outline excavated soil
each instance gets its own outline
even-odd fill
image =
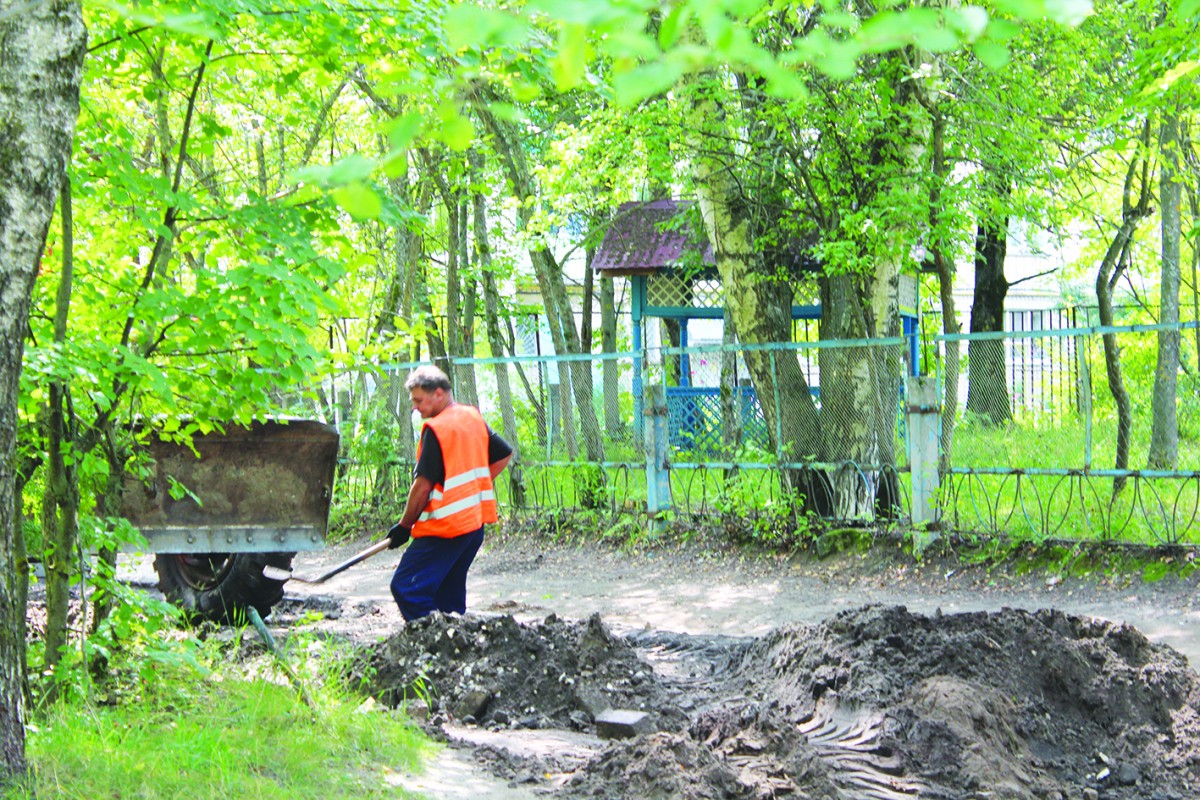
[[[524,624],[507,615],[435,616],[416,622],[374,645],[363,677],[380,701],[426,711],[424,726],[437,736],[475,743],[476,754],[499,776],[563,798],[763,798],[792,796],[825,800],[931,798],[1182,800],[1200,797],[1200,679],[1178,652],[1150,641],[1135,628],[1048,609],[921,615],[895,605],[869,605],[841,612],[817,624],[787,624],[758,637],[678,634],[646,629],[614,635],[599,614],[577,622],[554,617]],[[625,738],[599,738],[614,729],[596,723],[607,711],[644,712]]]
[[[396,555],[382,555],[315,587],[294,580],[268,620],[282,639],[293,625],[356,642],[367,655],[359,675],[381,703],[405,705],[431,735],[450,744],[422,775],[404,777],[404,786],[428,798],[599,798],[615,800],[797,797],[814,800],[937,798],[941,800],[1193,800],[1200,797],[1200,678],[1187,661],[1200,664],[1200,570],[1157,579],[1118,569],[975,563],[939,557],[916,562],[901,551],[878,547],[822,559],[757,557],[707,547],[658,547],[641,552],[490,537],[467,583],[470,614],[403,623],[387,590]],[[319,574],[370,543],[362,541],[296,556],[297,575]],[[126,568],[129,581],[151,585],[154,573],[145,559]],[[645,714],[625,729],[597,723],[614,711]]]

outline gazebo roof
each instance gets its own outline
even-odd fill
[[[709,266],[715,264],[711,247],[706,240],[699,241],[688,226],[672,227],[667,224],[680,213],[694,206],[694,201],[670,200],[621,203],[592,261],[592,269],[611,275],[645,275],[682,266],[686,259],[686,253],[693,252],[702,247],[701,255],[702,263]]]
[[[693,261],[696,251],[700,252],[700,262],[706,268],[716,267],[711,245],[703,235],[699,238],[691,225],[669,225],[674,218],[695,206],[695,202],[687,200],[654,200],[622,203],[593,258],[592,268],[600,273],[618,276],[650,275],[675,269]],[[787,269],[794,275],[819,270],[819,264],[812,254],[811,244],[793,237],[785,244],[766,254],[776,266]]]

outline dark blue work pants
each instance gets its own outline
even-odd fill
[[[429,537],[414,537],[405,550],[391,582],[391,592],[405,620],[409,621],[429,615],[434,611],[463,614],[466,609],[466,579],[468,571],[482,543],[484,534],[482,527],[474,532],[451,538]]]

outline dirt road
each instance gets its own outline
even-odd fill
[[[600,547],[555,546],[493,537],[481,552],[469,582],[470,616],[405,627],[387,589],[398,554],[388,551],[316,587],[293,581],[271,619],[281,630],[315,610],[325,616],[316,626],[374,647],[375,690],[403,689],[417,671],[443,688],[438,732],[451,742],[422,775],[396,774],[394,782],[429,798],[525,800],[559,790],[569,797],[615,797],[630,792],[694,799],[772,797],[777,792],[836,797],[976,796],[968,787],[1007,786],[992,798],[1073,797],[1085,788],[1104,798],[1190,797],[1198,784],[1188,764],[1200,763],[1200,680],[1200,625],[1196,575],[1146,582],[1136,575],[1105,571],[1076,575],[930,559],[920,564],[886,546],[824,559],[749,556],[692,546],[633,553]],[[611,707],[649,709],[658,733],[617,749],[596,737],[591,700],[601,694]],[[370,543],[365,541],[296,556],[296,575],[317,575]],[[477,687],[485,674],[491,706],[476,721],[458,704]],[[647,775],[702,774],[677,785],[632,785]],[[1138,633],[1088,619],[1127,624],[1169,650],[1150,650]],[[797,764],[825,764],[817,774]]]
[[[1171,646],[1186,656],[1193,668],[1200,663],[1200,574],[1145,583],[1135,574],[1062,575],[1056,572],[1020,573],[1014,568],[933,561],[918,565],[902,555],[844,553],[825,560],[752,557],[687,548],[630,553],[603,547],[558,547],[492,538],[478,557],[468,585],[468,605],[474,611],[511,614],[519,620],[538,620],[551,613],[578,620],[598,612],[615,632],[644,628],[694,634],[761,635],[787,622],[817,623],[840,611],[868,604],[898,604],[920,613],[1053,608],[1072,614],[1129,623],[1153,641]],[[403,626],[387,586],[399,555],[387,551],[317,587],[289,584],[287,596],[337,598],[343,607],[338,629],[357,636],[388,635]],[[297,555],[293,568],[298,575],[317,574],[370,543],[366,541]]]
[[[1104,736],[1100,727],[1083,736],[1090,722],[1073,718],[1075,707],[1097,702],[1066,689],[1057,697],[1059,712],[1044,710],[1045,674],[1055,673],[1064,687],[1090,685],[1103,706],[1112,702],[1125,730],[1149,730],[1136,705],[1118,708],[1120,688],[1149,670],[1190,686],[1200,657],[1200,616],[1197,575],[1146,582],[1137,575],[1103,571],[1074,575],[935,560],[917,564],[900,552],[844,553],[825,560],[752,556],[687,547],[633,553],[601,547],[558,546],[493,538],[478,559],[469,584],[469,606],[476,614],[502,622],[509,617],[527,627],[502,634],[477,621],[406,632],[387,589],[397,554],[386,552],[318,587],[292,584],[278,620],[286,625],[288,610],[327,609],[329,628],[363,642],[381,643],[381,680],[405,681],[386,672],[394,663],[429,657],[455,629],[487,644],[438,676],[459,697],[469,689],[471,669],[522,673],[503,693],[519,694],[544,716],[530,726],[445,724],[441,730],[457,747],[444,749],[425,774],[398,776],[404,787],[444,800],[484,796],[505,800],[529,800],[559,784],[584,796],[622,796],[642,774],[701,770],[714,777],[666,788],[669,796],[689,798],[771,796],[777,791],[824,791],[778,783],[788,768],[780,756],[746,765],[738,742],[798,723],[818,745],[845,721],[842,710],[810,709],[786,722],[763,710],[747,725],[747,707],[736,705],[737,733],[714,765],[709,746],[663,735],[615,752],[570,717],[547,718],[552,703],[534,701],[545,689],[525,686],[537,676],[512,641],[533,636],[561,680],[586,682],[597,665],[621,662],[623,642],[609,641],[591,668],[552,660],[554,649],[575,651],[588,636],[561,623],[599,615],[608,631],[643,641],[642,654],[663,649],[660,632],[761,639],[764,655],[781,651],[829,661],[812,665],[810,675],[844,662],[890,689],[851,704],[899,702],[902,687],[921,684],[924,694],[891,709],[889,718],[935,714],[911,730],[951,726],[956,713],[978,728],[980,718],[1003,730],[1048,726],[1038,735],[1029,734],[1035,750],[1014,754],[1005,745],[976,740],[970,751],[986,755],[965,773],[956,766],[940,778],[945,786],[1005,784],[1008,798],[1070,796],[1082,786],[1107,791],[1098,797],[1182,797],[1192,790],[1185,777],[1165,794],[1145,776],[1190,759],[1197,746],[1188,704],[1174,714],[1179,750],[1169,754],[1114,740],[1105,746],[1129,755],[1118,770],[1091,761],[1111,758],[1091,744]],[[836,767],[829,781],[865,781],[875,791],[853,796],[892,797],[937,790],[916,780],[896,794],[888,763],[895,759],[895,742],[876,748],[874,768],[846,773],[836,741],[830,753],[791,752],[787,760],[818,758]],[[998,664],[1001,675],[1027,676],[1010,685],[1001,677],[981,683],[950,678],[928,686],[920,681],[930,666],[915,669],[923,651],[970,652],[976,628],[988,628],[987,646],[964,674],[975,676]],[[1076,629],[1068,617],[1023,615],[1042,609],[1129,625],[1188,660],[1123,663],[1126,636],[1115,626]],[[795,685],[790,676],[741,671],[726,673],[726,691],[740,696],[746,686],[760,685],[765,696],[809,696],[811,687]],[[362,542],[296,557],[296,574],[316,574],[368,544]],[[857,650],[859,637],[882,627],[890,630],[881,641],[911,653],[899,662],[872,663],[876,649]],[[636,686],[625,686],[627,703],[674,708],[658,686]],[[996,653],[1026,645],[1030,631],[1073,630],[1006,661]],[[853,720],[854,736],[878,744],[888,739],[881,718]],[[684,689],[689,701],[726,708],[730,700]],[[705,656],[733,663],[742,651],[705,645]],[[821,624],[843,611],[839,624],[860,630],[849,639]],[[866,606],[903,606],[917,616],[860,611]],[[793,623],[819,627],[773,637],[771,632]],[[1071,653],[1066,662],[1043,662],[1046,651]],[[912,749],[905,757],[929,765],[932,754]],[[1004,609],[1022,612],[977,618],[962,615]],[[1062,753],[1051,743],[1082,736]],[[622,673],[618,666],[603,683],[609,691]],[[1099,659],[1107,665],[1097,674],[1082,666]],[[1032,698],[1013,709],[1003,697]],[[560,710],[580,705],[581,689]],[[729,727],[729,720],[690,723]],[[674,642],[666,648],[687,651],[690,645]],[[679,662],[659,666],[678,673]],[[1022,764],[1044,765],[1030,773]]]

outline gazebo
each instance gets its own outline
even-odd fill
[[[647,338],[645,324],[650,319],[666,319],[678,323],[678,385],[666,387],[669,434],[673,447],[687,441],[694,446],[715,447],[717,441],[706,441],[700,421],[719,417],[720,386],[694,385],[689,354],[689,323],[696,320],[719,320],[724,318],[721,283],[709,243],[680,223],[682,214],[695,203],[678,199],[622,203],[591,263],[597,274],[631,278],[632,348],[641,353]],[[917,375],[918,351],[917,282],[913,276],[901,276],[900,305],[903,333],[908,343],[911,374]],[[766,436],[761,413],[749,382],[739,380],[737,387],[746,423],[744,430],[748,437]],[[802,248],[791,248],[782,255],[797,272],[814,271],[820,267]],[[634,363],[633,388],[636,425],[641,426],[643,365],[638,358]],[[792,320],[820,320],[820,304],[795,303],[792,308]],[[819,400],[819,380],[810,380],[811,390]],[[809,370],[810,377],[816,377],[815,367]]]

